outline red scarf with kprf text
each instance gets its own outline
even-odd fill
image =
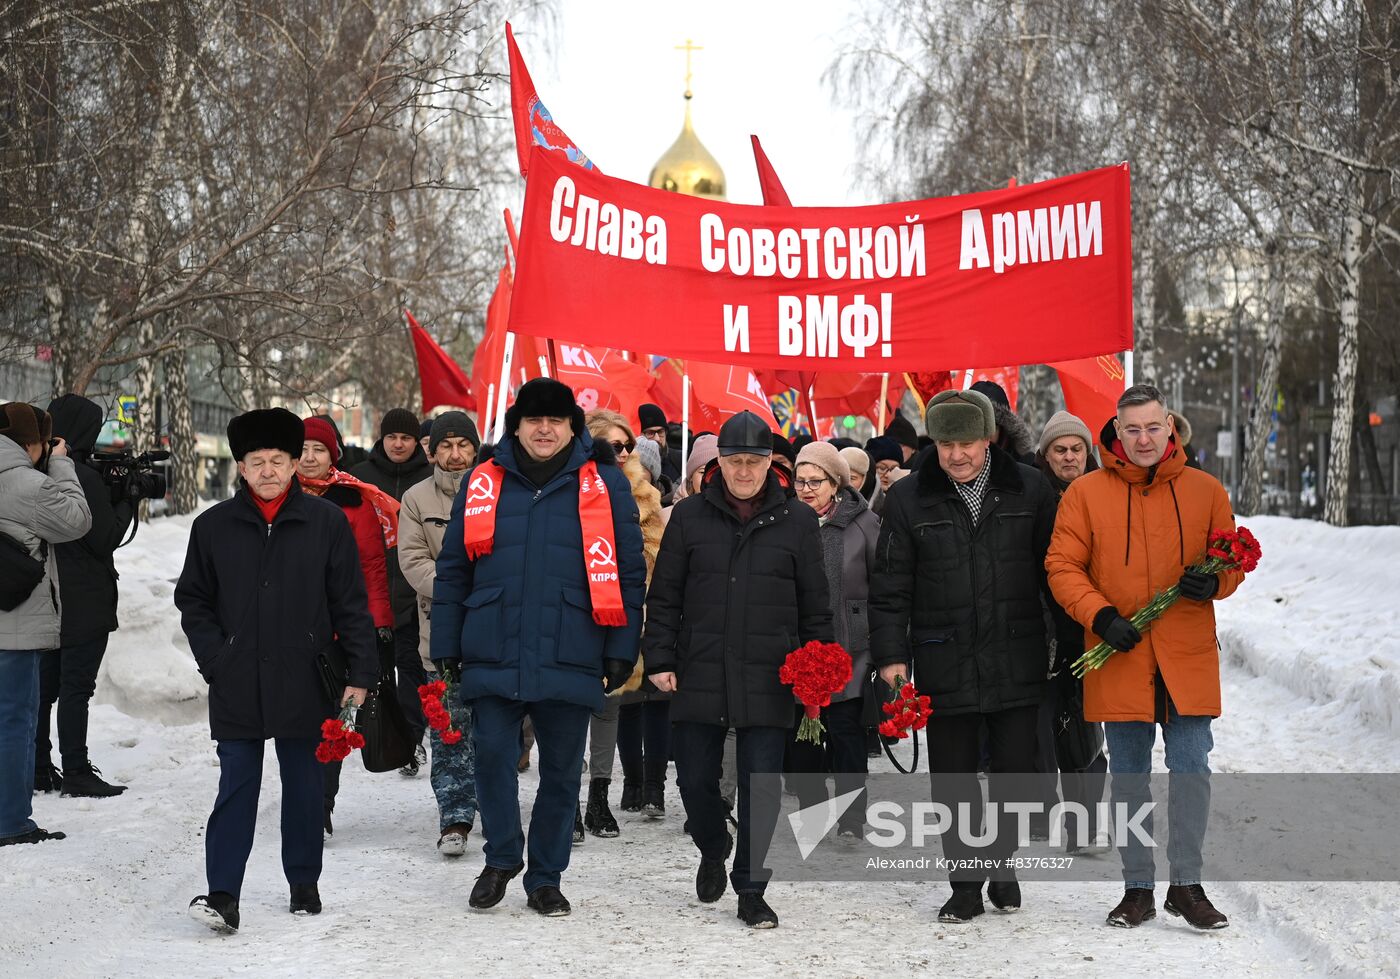
[[[594,621],[601,626],[625,626],[628,620],[621,596],[613,520],[608,490],[595,461],[588,461],[579,470],[579,514],[582,532],[582,544]],[[492,553],[497,510],[506,472],[494,459],[476,467],[467,485],[464,512],[464,546],[469,559],[475,560]]]

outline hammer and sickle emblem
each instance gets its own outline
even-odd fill
[[[488,472],[482,471],[469,484],[469,496],[467,502],[471,503],[479,501],[490,501],[494,494],[494,481]]]
[[[604,538],[597,538],[587,551],[590,557],[589,567],[607,567],[614,565],[614,557],[611,545]]]

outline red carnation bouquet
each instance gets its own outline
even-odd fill
[[[923,730],[931,714],[931,698],[918,692],[915,686],[898,675],[894,683],[895,699],[881,706],[888,719],[880,723],[878,730],[882,736],[904,739],[913,731]]]
[[[814,640],[788,654],[779,672],[779,681],[793,687],[794,695],[804,707],[804,716],[799,726],[796,739],[820,744],[825,728],[820,721],[820,709],[830,704],[832,695],[841,691],[851,679],[853,668],[850,654],[838,643],[824,643]]]
[[[441,740],[445,745],[454,745],[462,741],[463,731],[452,726],[450,713],[443,703],[443,698],[448,695],[450,688],[445,680],[437,680],[418,687],[418,692],[426,721],[429,727],[438,732]]]
[[[325,720],[322,725],[322,742],[316,747],[315,756],[320,763],[329,763],[344,760],[354,750],[363,748],[366,740],[355,728],[356,707],[352,704],[347,703],[336,718]]]
[[[1261,545],[1246,527],[1241,526],[1235,530],[1215,529],[1209,533],[1205,558],[1187,569],[1204,574],[1215,574],[1221,571],[1238,568],[1247,574],[1256,568],[1262,554]],[[1156,595],[1148,605],[1133,615],[1130,621],[1141,632],[1146,632],[1155,621],[1180,598],[1178,586],[1173,584]],[[1072,668],[1074,675],[1081,678],[1089,671],[1101,667],[1116,650],[1106,642],[1100,642],[1075,661]]]

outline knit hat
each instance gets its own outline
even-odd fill
[[[380,428],[380,437],[382,438],[390,434],[403,434],[415,439],[419,438],[420,423],[414,413],[404,408],[394,408],[386,412],[381,421]]]
[[[774,432],[771,439],[773,454],[785,458],[790,466],[795,466],[796,452],[790,441],[779,432]]]
[[[888,437],[892,438],[899,444],[914,450],[918,450],[918,436],[912,423],[897,411],[883,434]]]
[[[1011,407],[1005,390],[998,384],[989,380],[984,380],[973,383],[968,390],[976,391],[984,395],[992,402],[999,404],[1008,409]]]
[[[329,421],[325,416],[314,415],[303,419],[304,435],[303,441],[317,441],[322,443],[327,449],[330,455],[330,463],[333,467],[338,463],[340,456],[340,450],[335,430]]]
[[[1049,420],[1042,431],[1038,446],[1039,453],[1044,456],[1051,444],[1061,437],[1076,436],[1083,440],[1087,449],[1093,446],[1093,440],[1090,431],[1083,421],[1067,411],[1062,410],[1055,413]]]
[[[437,449],[443,440],[450,437],[466,438],[476,451],[480,449],[480,439],[475,425],[466,413],[458,410],[451,410],[443,413],[433,420],[429,437],[428,455],[435,455]]]
[[[300,456],[305,438],[305,426],[301,419],[288,410],[281,408],[255,409],[232,418],[227,427],[227,436],[231,454],[235,460],[241,461],[249,452],[268,449],[285,451],[293,460]]]
[[[649,403],[638,406],[638,417],[641,432],[655,427],[665,428],[668,423],[664,412],[659,406]]]
[[[528,417],[556,417],[567,418],[571,421],[573,433],[577,436],[586,432],[585,412],[575,402],[574,392],[566,385],[552,378],[540,377],[531,380],[522,385],[517,392],[515,401],[507,410],[505,418],[505,431],[512,435],[516,432],[522,419]]]
[[[662,470],[660,449],[656,442],[648,438],[637,439],[635,452],[642,466],[648,473],[653,483],[659,481]]]
[[[433,425],[434,419],[430,418],[424,418],[420,424],[418,437],[419,441],[430,436],[431,430]]]
[[[24,402],[10,402],[0,406],[0,435],[7,436],[21,446],[47,443],[51,436],[52,424],[50,415],[41,409]]]
[[[850,473],[864,475],[868,473],[871,464],[869,455],[862,449],[858,447],[844,447],[839,450],[841,456],[847,463]]]
[[[698,437],[694,440],[687,458],[685,476],[687,491],[692,477],[695,472],[700,470],[718,457],[718,437],[709,433]]]
[[[996,432],[995,411],[991,400],[982,392],[970,389],[966,391],[951,390],[940,392],[931,399],[926,410],[925,423],[930,437],[936,442],[967,442],[994,438]]]
[[[822,441],[813,441],[804,446],[797,455],[794,471],[804,463],[816,466],[835,479],[839,488],[850,484],[850,467],[842,453],[829,443]]]
[[[867,442],[865,450],[869,456],[872,466],[882,461],[889,460],[900,464],[905,460],[900,446],[894,439],[887,436],[879,436],[871,439]]]

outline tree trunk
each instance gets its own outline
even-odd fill
[[[196,433],[194,427],[188,379],[188,368],[184,351],[173,351],[163,357],[163,369],[165,381],[164,400],[171,439],[172,460],[170,468],[173,486],[170,513],[175,514],[191,513],[198,507],[198,484],[200,463]]]
[[[58,396],[68,392],[72,376],[71,359],[72,353],[66,328],[67,311],[65,291],[55,274],[44,287],[44,307],[49,326],[49,336],[51,347],[51,363],[53,375],[53,394]]]
[[[1265,297],[1265,312],[1266,320],[1260,366],[1255,386],[1254,411],[1250,426],[1240,497],[1235,503],[1236,512],[1247,514],[1261,513],[1268,442],[1277,395],[1284,322],[1286,314],[1285,249],[1281,237],[1275,237],[1268,245],[1268,280]],[[1281,225],[1287,227],[1286,214]]]
[[[1347,214],[1343,228],[1339,266],[1339,303],[1340,315],[1337,369],[1333,386],[1333,409],[1330,439],[1331,454],[1328,465],[1324,519],[1333,526],[1346,526],[1353,442],[1359,331],[1359,301],[1362,225],[1360,213]]]

